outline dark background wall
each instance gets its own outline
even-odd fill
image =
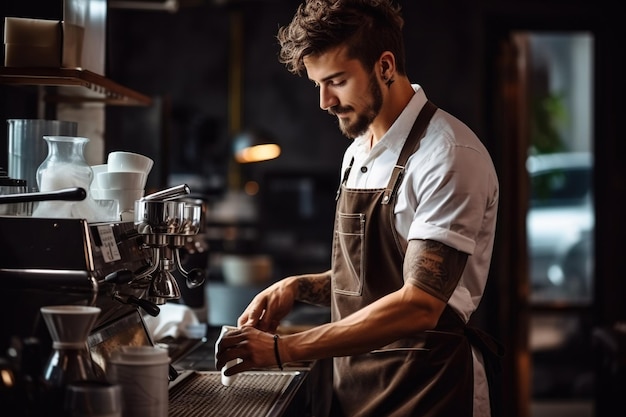
[[[317,91],[307,78],[290,75],[277,60],[278,47],[275,37],[278,27],[288,23],[298,2],[288,1],[250,1],[232,2],[232,6],[215,6],[210,4],[182,7],[176,14],[120,10],[109,10],[108,76],[143,93],[167,99],[171,108],[171,126],[165,134],[170,142],[172,171],[195,170],[199,172],[213,169],[226,158],[229,148],[229,83],[235,73],[229,63],[233,57],[233,30],[239,30],[242,37],[241,128],[262,128],[276,137],[283,147],[281,158],[251,167],[253,177],[261,171],[285,169],[337,171],[341,156],[349,141],[339,133],[334,119],[319,109]],[[407,24],[407,49],[409,74],[414,82],[423,84],[430,98],[465,121],[477,131],[481,131],[481,75],[484,69],[479,56],[481,39],[474,36],[476,20],[467,18],[476,12],[471,6],[472,2],[436,2],[421,5],[417,2],[405,1],[403,6]],[[125,130],[137,125],[137,113],[111,107],[107,116],[107,145],[114,148],[118,141],[143,141],[136,134],[128,135]],[[239,29],[233,27],[233,15],[238,15],[241,23]],[[152,143],[154,137],[142,139]]]
[[[289,22],[298,0],[235,0],[225,3],[187,0],[177,13],[109,9],[108,13],[107,76],[117,82],[154,98],[154,105],[147,107],[106,107],[106,150],[124,149],[148,154],[157,161],[154,187],[165,187],[173,174],[191,174],[204,179],[205,191],[219,195],[230,173],[230,146],[235,124],[237,128],[263,128],[275,136],[284,149],[279,159],[236,170],[245,177],[260,180],[273,176],[310,175],[321,178],[327,192],[339,174],[339,161],[348,142],[339,132],[334,119],[319,109],[317,91],[308,80],[291,75],[276,60],[278,49],[275,38],[278,27]],[[621,13],[607,1],[521,0],[454,0],[428,1],[400,0],[404,10],[408,73],[413,82],[421,84],[432,101],[467,123],[484,140],[493,155],[503,185],[498,242],[494,255],[493,276],[480,314],[511,349],[506,370],[524,370],[523,359],[515,356],[515,345],[522,343],[514,335],[521,311],[525,308],[515,284],[524,238],[511,225],[521,220],[516,212],[519,191],[510,185],[525,172],[511,170],[510,161],[524,157],[511,154],[514,147],[500,135],[496,91],[498,47],[512,30],[589,30],[595,38],[594,130],[596,227],[596,286],[593,320],[600,326],[626,319],[626,286],[616,260],[621,259],[626,227],[619,202],[624,198],[625,177],[623,170],[624,143],[620,121],[626,112],[624,101],[624,49]],[[35,117],[37,92],[0,85],[0,119]],[[516,385],[515,375],[506,380],[512,416],[517,415],[517,394],[527,389]],[[240,62],[234,47],[237,34],[242,36]],[[233,80],[240,80],[241,95],[233,95]],[[0,149],[6,149],[6,133],[0,129]],[[6,153],[0,152],[0,166],[6,166]],[[233,106],[233,98],[240,98],[241,106]],[[240,123],[234,123],[235,113],[242,118]]]

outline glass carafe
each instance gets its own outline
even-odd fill
[[[42,136],[48,146],[48,154],[46,158],[37,169],[37,183],[39,190],[43,192],[75,187],[82,187],[88,190],[93,178],[93,173],[91,168],[85,159],[84,154],[84,149],[89,140],[88,138],[73,136]]]
[[[118,213],[114,213],[105,206],[100,206],[95,202],[90,194],[90,186],[93,179],[93,172],[91,167],[87,162],[84,156],[84,149],[89,140],[88,138],[71,136],[43,136],[48,145],[48,155],[37,170],[37,183],[41,192],[49,192],[63,189],[79,187],[84,189],[88,193],[87,198],[81,201],[42,201],[37,204],[33,211],[32,217],[75,218],[83,218],[89,221],[103,221],[114,219]]]

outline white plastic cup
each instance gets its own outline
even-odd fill
[[[230,376],[226,376],[224,373],[227,369],[243,361],[239,358],[226,362],[226,365],[222,367],[221,372],[221,383],[225,386],[229,386],[233,384],[237,376],[237,375]],[[237,327],[228,325],[223,325],[221,328],[220,334],[216,342],[215,346],[215,350],[216,354],[218,350],[218,345],[221,340],[225,334],[229,331],[238,329]]]
[[[123,346],[112,352],[107,369],[107,376],[110,381],[121,386],[122,390],[122,417],[167,417],[169,401],[168,396],[168,389],[169,381],[168,377],[170,360],[167,350],[161,348],[149,346]]]

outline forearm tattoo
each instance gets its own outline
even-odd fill
[[[405,280],[410,282],[446,303],[454,291],[459,281],[467,260],[467,255],[439,242],[428,240],[410,240],[404,262],[404,274]]]
[[[298,300],[311,304],[322,306],[330,306],[331,294],[330,274],[323,275],[307,276],[303,276],[298,279]]]

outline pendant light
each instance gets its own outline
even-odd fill
[[[281,148],[270,135],[263,131],[255,130],[243,131],[236,136],[233,141],[233,149],[235,160],[239,163],[248,163],[265,161],[277,158],[281,152]]]

